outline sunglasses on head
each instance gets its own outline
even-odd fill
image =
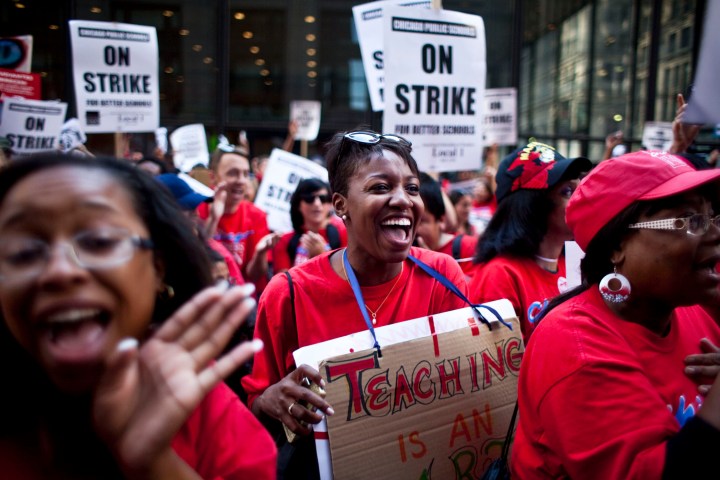
[[[301,201],[310,204],[315,203],[316,199],[320,199],[320,203],[330,203],[332,197],[328,194],[306,194],[300,196]]]
[[[406,139],[398,135],[390,134],[379,134],[375,132],[365,131],[352,131],[354,132],[349,132],[344,135],[338,150],[337,161],[341,158],[344,151],[345,144],[345,140],[349,140],[358,143],[370,145],[373,145],[385,140],[396,143],[401,146],[408,148],[412,147],[412,143]]]

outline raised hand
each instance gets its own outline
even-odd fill
[[[107,443],[125,474],[132,478],[180,472],[189,468],[171,450],[172,438],[209,391],[262,347],[262,341],[246,342],[215,361],[234,332],[256,305],[251,296],[254,289],[251,285],[231,288],[211,287],[199,293],[162,324],[154,334],[140,345],[133,339],[122,340],[115,354],[108,361],[107,369],[95,391],[93,409],[94,424],[99,436]]]
[[[326,246],[327,244],[323,236],[312,231],[308,231],[301,236],[300,240],[300,244],[306,248],[308,252],[308,258],[312,258],[326,251]]]

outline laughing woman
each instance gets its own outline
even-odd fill
[[[6,387],[0,397],[0,469],[4,478],[174,478],[275,478],[275,445],[259,423],[221,380],[257,350],[248,342],[215,361],[225,343],[254,306],[246,287],[210,287],[210,269],[203,248],[169,195],[152,178],[126,162],[49,154],[16,161],[0,172],[0,374]]]
[[[288,279],[283,275],[274,276],[260,300],[254,337],[265,341],[265,350],[256,356],[252,374],[242,379],[252,411],[264,421],[284,424],[295,433],[309,437],[310,429],[300,423],[317,424],[321,419],[320,413],[313,413],[296,404],[305,400],[326,414],[333,414],[332,406],[300,384],[305,377],[319,386],[322,376],[308,365],[295,366],[291,353],[298,348],[368,329],[359,305],[363,304],[376,327],[463,307],[462,301],[407,257],[411,254],[447,277],[465,294],[467,290],[462,271],[451,257],[411,246],[424,209],[419,193],[419,172],[408,141],[394,135],[382,135],[372,132],[337,133],[329,143],[326,155],[334,209],[347,226],[348,248],[329,251],[289,270],[292,277],[294,296],[290,291]],[[314,453],[298,456],[311,459],[308,466],[291,466],[289,478],[311,478],[318,473]],[[356,279],[362,296],[357,299],[350,282]],[[308,442],[312,451],[315,443]]]

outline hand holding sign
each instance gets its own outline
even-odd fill
[[[703,125],[683,123],[687,106],[683,94],[677,94],[677,109],[675,118],[672,123],[673,141],[669,149],[669,153],[681,153],[686,151],[688,147],[692,144]]]

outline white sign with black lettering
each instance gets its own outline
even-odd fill
[[[381,0],[352,7],[354,22],[361,51],[361,55],[372,108],[373,111],[382,111],[384,106],[383,96],[384,78],[383,55],[383,9],[390,6],[416,7],[427,8],[431,6],[431,0],[419,0],[415,1],[401,0]]]
[[[174,166],[183,172],[188,172],[196,165],[201,164],[207,167],[209,163],[209,155],[205,129],[203,124],[193,124],[180,127],[172,132],[170,136],[170,143],[172,148]]]
[[[300,181],[306,178],[317,178],[327,182],[328,178],[327,169],[303,157],[278,149],[273,149],[270,156],[262,181],[258,189],[255,199],[255,205],[266,212],[269,230],[282,233],[292,231],[292,225],[290,217],[290,199]]]
[[[64,123],[67,109],[67,103],[51,101],[28,100],[19,97],[5,98],[2,109],[2,123],[0,123],[0,136],[6,136],[15,154],[31,154],[46,151],[58,150],[60,133]]]
[[[319,131],[321,116],[321,101],[292,101],[290,107],[290,120],[296,122],[297,126],[297,131],[295,135],[295,140],[300,140],[311,141],[316,139]]]
[[[518,136],[517,131],[517,93],[515,88],[502,88],[498,89],[485,89],[484,116],[485,120],[483,124],[484,138],[484,143],[490,145],[494,144],[501,145],[509,145],[513,146],[517,145]]]
[[[444,10],[431,10],[391,7],[384,9],[385,75],[385,89],[384,132],[397,134],[407,138],[413,143],[413,155],[421,170],[438,172],[479,169],[481,164],[483,142],[482,128],[486,67],[486,52],[484,22],[479,16]]]
[[[158,47],[156,29],[152,27],[119,23],[73,20],[69,21],[73,61],[73,75],[78,117],[86,133],[119,132],[153,132],[159,125]]]
[[[657,150],[666,151],[670,148],[673,139],[672,124],[671,122],[645,122],[642,138],[642,144],[645,149],[650,150]]]

